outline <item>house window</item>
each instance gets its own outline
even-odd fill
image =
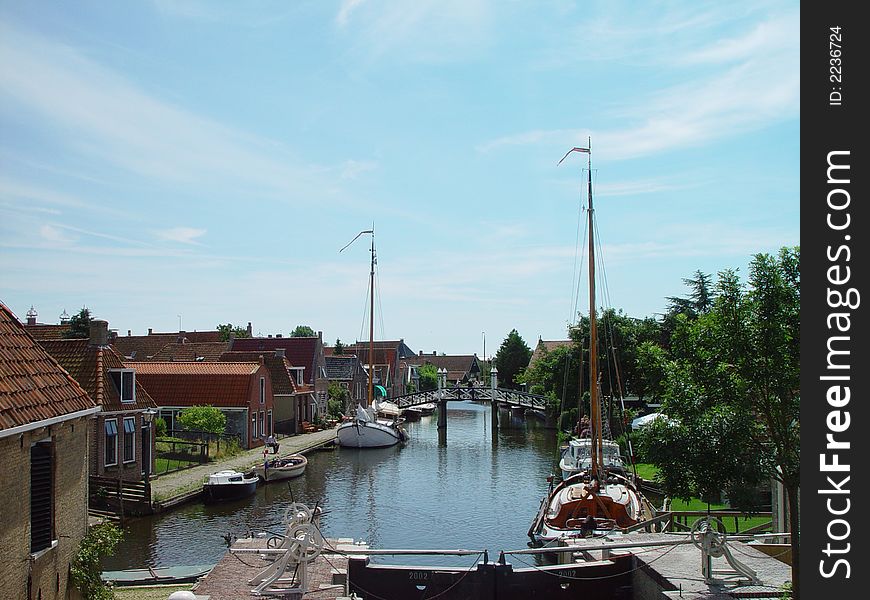
[[[135,403],[135,371],[131,369],[109,371],[111,376],[122,403]]]
[[[134,417],[129,418],[124,418],[123,422],[124,428],[123,453],[123,461],[127,463],[135,461],[135,430],[136,426]]]
[[[295,368],[296,374],[296,381],[297,385],[304,385],[304,378],[303,371],[304,373],[304,368]]]
[[[260,377],[259,384],[260,395],[259,398],[260,404],[265,404],[266,387],[265,382],[265,377]]]
[[[251,438],[255,440],[258,436],[257,431],[257,417],[255,412],[251,420]]]
[[[30,469],[30,523],[31,527],[30,552],[35,553],[50,547],[53,539],[53,510],[54,500],[52,452],[51,442],[43,441],[31,446]]]
[[[104,466],[112,466],[117,464],[117,450],[118,438],[117,419],[107,419],[105,422],[105,441],[104,462]]]
[[[272,435],[274,434],[273,425],[273,421],[272,410],[268,410],[267,415],[268,435]]]
[[[265,412],[260,410],[259,415],[259,430],[261,434],[261,435],[266,436],[265,421]]]

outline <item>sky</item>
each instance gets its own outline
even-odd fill
[[[528,344],[565,338],[567,324],[588,309],[580,247],[585,239],[586,155],[566,152],[591,140],[594,207],[599,245],[599,306],[611,306],[637,318],[663,313],[669,297],[688,293],[682,278],[734,268],[745,278],[752,255],[799,244],[799,5],[790,1],[680,2],[432,0],[249,1],[0,2],[0,299],[22,320],[32,305],[45,324],[85,307],[120,332],[213,330],[218,323],[251,324],[255,335],[287,334],[301,324],[323,332],[324,342],[367,340],[368,237],[339,252],[358,232],[374,227],[378,260],[375,329],[377,339],[403,339],[413,351],[491,355],[514,328]]]

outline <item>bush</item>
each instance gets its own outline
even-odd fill
[[[578,409],[575,407],[561,413],[558,425],[558,429],[562,431],[572,432],[577,422]]]
[[[101,572],[100,560],[104,556],[110,556],[123,536],[123,532],[115,525],[111,523],[105,523],[90,528],[81,542],[70,567],[70,572],[73,583],[80,592],[85,600],[112,600],[114,596],[112,590],[105,585],[100,576]]]
[[[156,434],[156,437],[166,437],[168,428],[165,420],[161,417],[157,417],[154,421],[154,425]]]
[[[202,431],[210,433],[219,434],[224,433],[226,426],[226,415],[217,408],[209,405],[203,406],[194,406],[184,409],[179,415],[177,420],[182,429],[190,431]]]

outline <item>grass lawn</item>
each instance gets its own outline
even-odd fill
[[[173,593],[177,591],[190,591],[194,585],[190,584],[141,586],[119,587],[113,588],[114,596],[116,600],[166,600]]]
[[[655,465],[647,463],[638,463],[636,466],[638,476],[645,480],[650,481],[654,481],[655,477],[658,473],[658,469]]]

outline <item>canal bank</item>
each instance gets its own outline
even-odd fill
[[[226,469],[231,469],[245,473],[264,460],[263,448],[255,448],[222,460],[211,462],[161,476],[151,480],[152,507],[155,512],[162,512],[189,501],[198,499],[202,493],[202,485],[210,473]],[[336,431],[334,427],[326,430],[283,438],[279,440],[279,452],[275,455],[269,454],[269,458],[288,456],[292,454],[304,454],[333,443],[335,439]]]

